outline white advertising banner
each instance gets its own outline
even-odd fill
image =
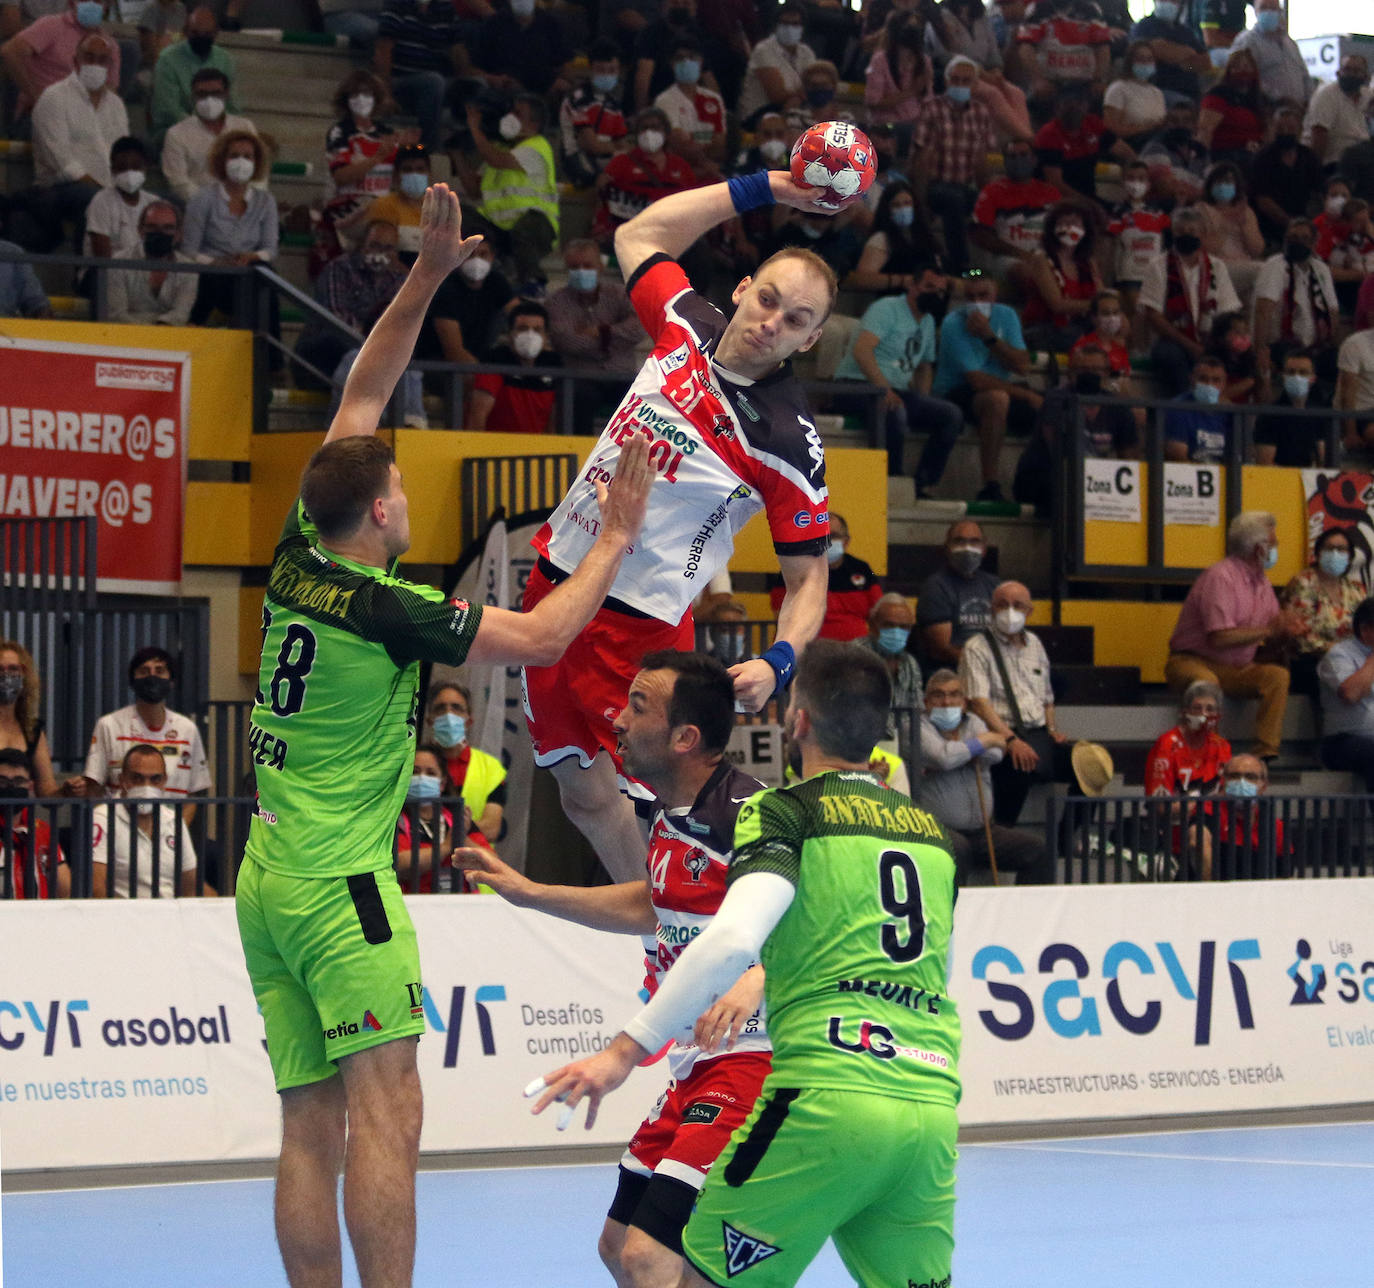
[[[1217,465],[1198,465],[1175,463],[1166,463],[1164,467],[1164,499],[1163,520],[1166,525],[1183,525],[1217,527],[1220,522],[1219,486],[1224,467]]]
[[[1141,476],[1138,462],[1087,458],[1084,462],[1084,519],[1138,523],[1141,517]]]
[[[958,901],[949,991],[959,1004],[963,1027],[961,1121],[981,1124],[1224,1112],[1374,1101],[1374,879],[965,890]]]
[[[253,994],[246,978],[231,900],[0,904],[0,936],[5,962],[0,982],[0,1131],[8,1170],[275,1157],[279,1141],[279,1112]],[[639,1006],[643,951],[637,938],[599,933],[510,907],[496,897],[408,897],[421,944],[426,1032],[418,1048],[426,1102],[422,1149],[432,1151],[625,1142],[667,1082],[666,1063],[635,1072],[624,1091],[608,1099],[594,1129],[557,1133],[552,1112],[534,1119],[521,1091],[535,1076],[603,1047]]]

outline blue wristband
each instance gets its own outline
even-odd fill
[[[795,668],[796,662],[794,649],[789,643],[779,640],[772,645],[759,657],[772,667],[776,678],[774,697],[781,693],[791,681]]]
[[[740,215],[756,208],[776,204],[767,172],[761,171],[752,174],[728,178],[727,185],[735,211]]]

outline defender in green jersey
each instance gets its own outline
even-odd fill
[[[644,437],[629,443],[602,503],[600,537],[574,573],[528,614],[470,605],[395,576],[396,561],[409,547],[408,505],[391,448],[374,435],[436,289],[482,240],[462,237],[458,198],[438,184],[424,198],[419,259],[362,348],[323,446],[310,460],[275,554],[264,602],[262,660],[249,737],[259,795],[236,891],[240,932],[283,1108],[283,1138],[276,1193],[276,1229],[291,1288],[340,1284],[342,1251],[336,1212],[340,1170],[349,1232],[363,1288],[400,1288],[411,1283],[415,1240],[414,1183],[422,1110],[415,1041],[423,1029],[420,969],[414,931],[391,866],[393,836],[414,759],[420,662],[551,666],[593,616],[641,527],[652,478]]]
[[[789,733],[802,750],[804,781],[755,796],[739,814],[727,896],[711,925],[688,947],[651,1002],[600,1055],[546,1074],[535,1111],[562,1100],[564,1124],[584,1096],[591,1125],[602,1096],[738,977],[739,964],[761,959],[774,1058],[756,1104],[708,1178],[682,1239],[687,1268],[680,1286],[740,1284],[779,1288],[794,1284],[829,1237],[857,1282],[867,1288],[946,1288],[951,1282],[960,1031],[957,1009],[946,993],[946,965],[955,896],[955,863],[942,825],[907,797],[883,787],[866,766],[885,727],[891,690],[885,669],[876,655],[852,645],[816,640],[799,662],[787,718]]]

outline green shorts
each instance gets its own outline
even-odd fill
[[[236,899],[237,917],[247,968],[265,1026],[268,1051],[278,1091],[332,1077],[340,1057],[395,1039],[422,1034],[425,1028],[416,935],[392,869],[335,878],[297,878],[270,872],[246,858],[238,876]]]
[[[710,1283],[748,1288],[781,1288],[795,1284],[830,1236],[856,1283],[868,1288],[910,1284],[928,1288],[946,1288],[951,1283],[957,1119],[955,1107],[852,1091],[785,1089],[766,1085],[749,1118],[737,1131],[711,1171],[683,1235],[684,1256]]]

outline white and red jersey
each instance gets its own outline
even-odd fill
[[[85,777],[111,788],[118,786],[124,755],[139,744],[151,745],[162,753],[165,759],[167,779],[164,790],[169,797],[183,797],[212,787],[205,750],[198,727],[190,717],[166,708],[162,725],[154,730],[144,723],[135,703],[100,717],[94,729],[83,772]]]
[[[1056,83],[1093,81],[1097,73],[1097,47],[1110,45],[1110,32],[1105,22],[1098,18],[1091,19],[1071,17],[1063,14],[1050,14],[1041,19],[1034,17],[1017,30],[1017,40],[1036,45],[1042,75]]]
[[[1108,230],[1110,235],[1117,240],[1117,276],[1120,281],[1141,282],[1149,265],[1164,251],[1164,234],[1171,227],[1170,213],[1151,205],[1136,206],[1128,202],[1116,208],[1111,214]]]
[[[745,802],[764,789],[764,785],[723,759],[689,808],[670,811],[655,801],[647,860],[651,900],[659,921],[655,960],[648,962],[650,993],[690,943],[707,926],[723,901],[737,815]],[[706,1055],[692,1043],[690,1030],[679,1036],[668,1057],[674,1079],[683,1079],[698,1061],[743,1051],[772,1051],[761,1009],[746,1021],[732,1050]]]
[[[721,312],[690,288],[681,267],[665,255],[652,256],[628,281],[630,299],[655,345],[566,497],[532,542],[541,554],[565,573],[575,570],[594,542],[600,527],[595,484],[612,478],[621,446],[637,433],[651,438],[650,458],[658,474],[640,539],[624,559],[609,596],[617,602],[669,624],[681,622],[693,599],[730,560],[736,535],[759,510],[766,511],[776,550],[783,555],[815,555],[824,551],[830,534],[823,444],[789,362],[759,382],[728,372],[714,361],[714,349],[727,323]]]

